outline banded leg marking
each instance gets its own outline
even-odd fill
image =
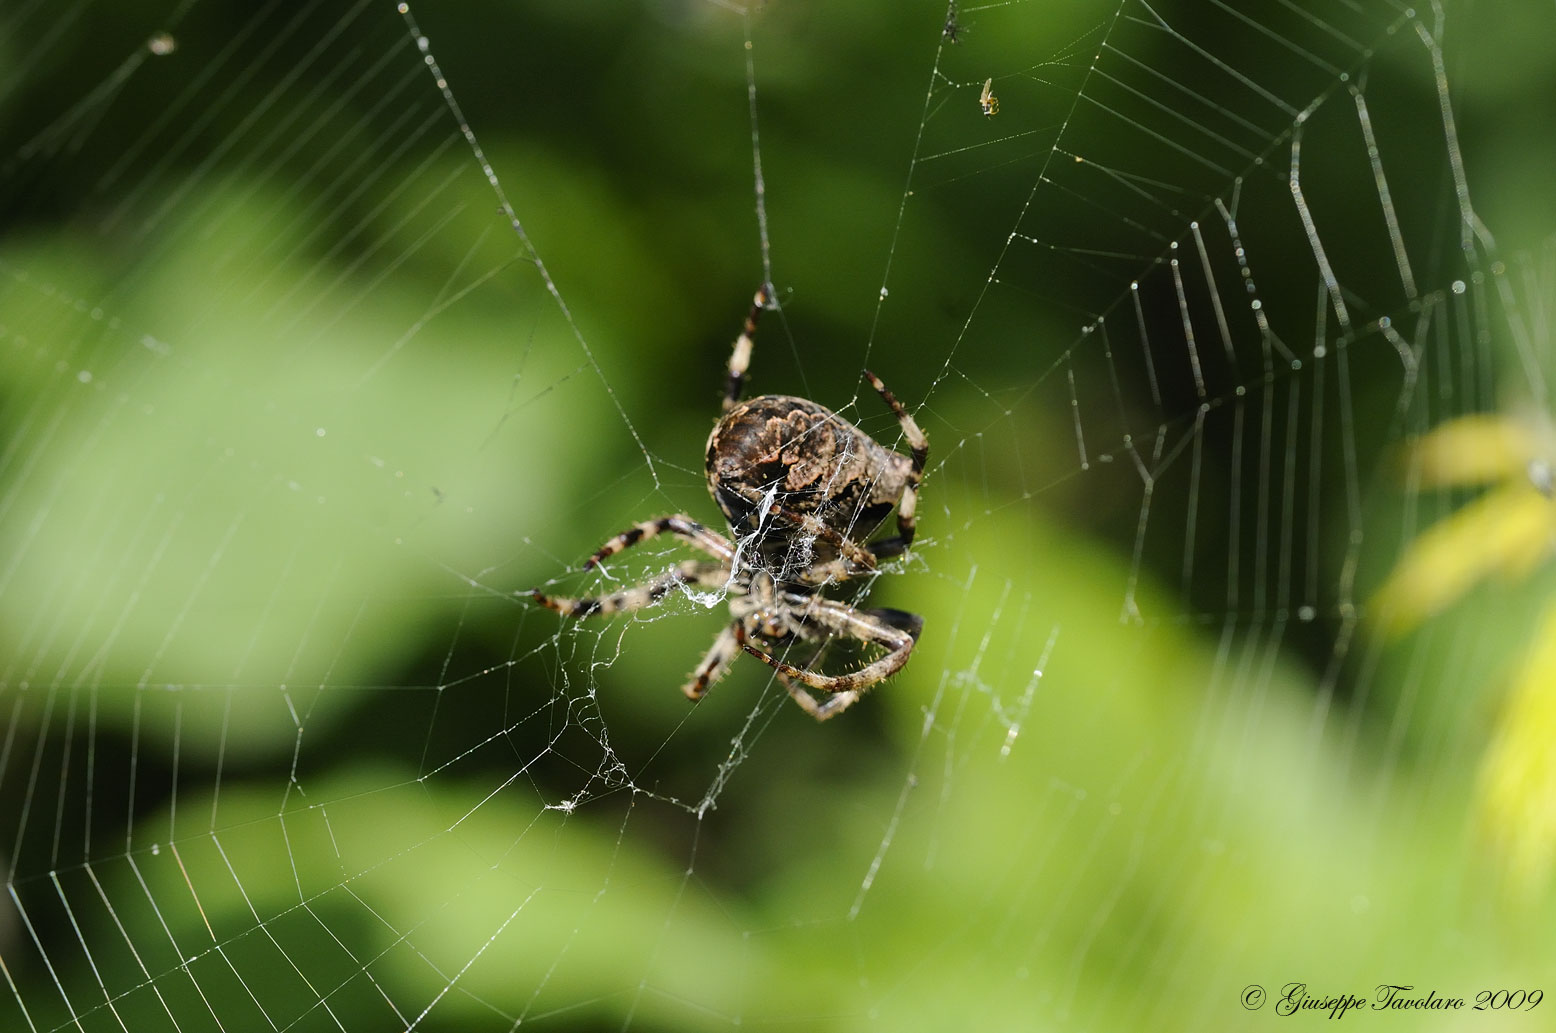
[[[735,547],[722,535],[704,526],[685,514],[673,514],[638,524],[607,541],[583,565],[584,569],[592,569],[608,558],[647,540],[668,532],[726,564],[732,561]]]
[[[771,304],[772,294],[769,286],[765,284],[756,291],[740,335],[736,339],[728,365],[728,378],[722,408],[726,413],[739,402],[753,350],[754,336],[761,313]]]
[[[732,661],[741,654],[740,641],[737,634],[738,624],[724,627],[692,674],[691,678],[683,687],[684,694],[694,702],[703,698],[711,687],[723,677]]]
[[[727,579],[727,568],[720,564],[685,560],[675,568],[661,574],[646,582],[600,597],[565,597],[548,595],[539,589],[532,589],[529,594],[534,601],[565,616],[577,619],[633,611],[657,604],[668,594],[683,585],[692,584],[709,588],[722,587]]]
[[[927,437],[911,415],[877,376],[867,369],[863,374],[897,418],[912,456],[912,465],[909,479],[898,505],[897,518],[898,536],[877,542],[872,548],[878,558],[899,555],[910,547],[916,532],[916,507],[918,492],[929,449]]]
[[[835,716],[856,702],[868,688],[898,672],[908,661],[922,623],[918,616],[897,611],[855,610],[837,602],[811,596],[805,603],[805,616],[807,620],[837,635],[879,645],[889,650],[885,655],[858,670],[838,675],[827,675],[796,667],[754,646],[747,637],[741,636],[741,648],[778,671],[787,691],[806,712],[819,721]],[[832,697],[820,704],[793,681],[828,694]]]

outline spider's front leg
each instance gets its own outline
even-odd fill
[[[738,623],[733,626],[734,639],[738,647],[777,668],[777,679],[795,702],[819,723],[848,708],[862,696],[862,690],[850,690],[837,693],[831,696],[823,703],[818,703],[814,697],[793,682],[786,672],[795,668],[774,659],[768,654],[750,645],[744,626]]]
[[[633,611],[656,604],[672,591],[684,585],[692,584],[707,588],[720,588],[728,581],[729,569],[722,564],[693,561],[686,561],[646,582],[599,597],[564,597],[548,595],[537,588],[528,593],[534,601],[565,616],[577,619]]]
[[[889,650],[885,655],[858,670],[838,675],[827,675],[793,666],[752,645],[748,637],[742,636],[741,647],[779,672],[781,680],[793,699],[815,719],[821,721],[845,710],[860,698],[866,690],[900,670],[907,662],[922,627],[922,618],[914,614],[888,609],[860,610],[820,597],[801,597],[786,593],[784,603],[795,607],[797,616],[831,634],[881,646]],[[789,679],[832,696],[821,704]]]
[[[682,691],[690,700],[697,701],[704,697],[711,687],[725,675],[731,662],[741,653],[740,644],[741,640],[740,625],[736,623],[725,627],[715,639],[713,644],[692,674],[691,678],[683,687]]]
[[[850,690],[837,693],[831,696],[823,703],[818,703],[816,699],[780,671],[778,675],[778,679],[794,701],[813,718],[818,721],[824,721],[848,708],[860,699],[864,693],[860,690]]]

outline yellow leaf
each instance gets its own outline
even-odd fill
[[[1523,576],[1551,552],[1556,529],[1556,506],[1525,481],[1514,481],[1490,491],[1421,533],[1409,546],[1370,604],[1378,629],[1387,635],[1402,635],[1445,608],[1493,572],[1508,576]]]
[[[1514,683],[1499,720],[1497,732],[1483,759],[1478,806],[1479,826],[1512,891],[1521,898],[1541,897],[1549,888],[1556,855],[1556,604],[1547,609],[1529,654]]]
[[[1538,437],[1530,428],[1514,420],[1494,414],[1476,414],[1448,421],[1416,441],[1412,458],[1418,466],[1422,487],[1480,484],[1527,477],[1528,466],[1540,453]]]

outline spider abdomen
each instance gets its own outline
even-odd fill
[[[813,516],[848,541],[862,541],[877,529],[901,498],[911,472],[911,459],[877,443],[864,432],[822,405],[794,396],[770,395],[754,398],[732,407],[720,420],[708,438],[706,468],[710,492],[736,532],[756,530],[769,497],[792,515]]]

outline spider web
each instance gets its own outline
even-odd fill
[[[685,1],[634,11],[488,5],[103,5],[6,10],[0,165],[0,539],[0,862],[0,1027],[32,1030],[962,1028],[1242,1028],[1297,982],[1321,998],[1396,983],[1447,996],[1540,989],[1554,953],[1549,895],[1515,888],[1504,828],[1485,815],[1507,689],[1551,591],[1542,547],[1393,636],[1377,601],[1418,537],[1474,499],[1411,459],[1410,443],[1479,413],[1532,442],[1525,495],[1549,486],[1550,218],[1546,10],[1353,2],[751,5]],[[831,407],[888,446],[907,447],[858,370],[873,368],[916,415],[932,443],[912,553],[835,596],[922,613],[925,630],[906,669],[837,719],[817,726],[748,658],[694,708],[675,691],[728,618],[726,594],[685,592],[615,621],[568,622],[528,604],[530,586],[578,596],[641,582],[687,557],[666,537],[579,574],[580,560],[635,521],[681,510],[714,525],[701,452],[745,302],[764,281],[778,293],[757,334],[750,393],[794,393]],[[1550,857],[1549,785],[1530,780],[1522,843]],[[1440,1028],[1440,1015],[1389,1014],[1391,1028]],[[1545,1021],[1526,995],[1506,1026]],[[813,661],[834,671],[856,659],[839,645]]]

